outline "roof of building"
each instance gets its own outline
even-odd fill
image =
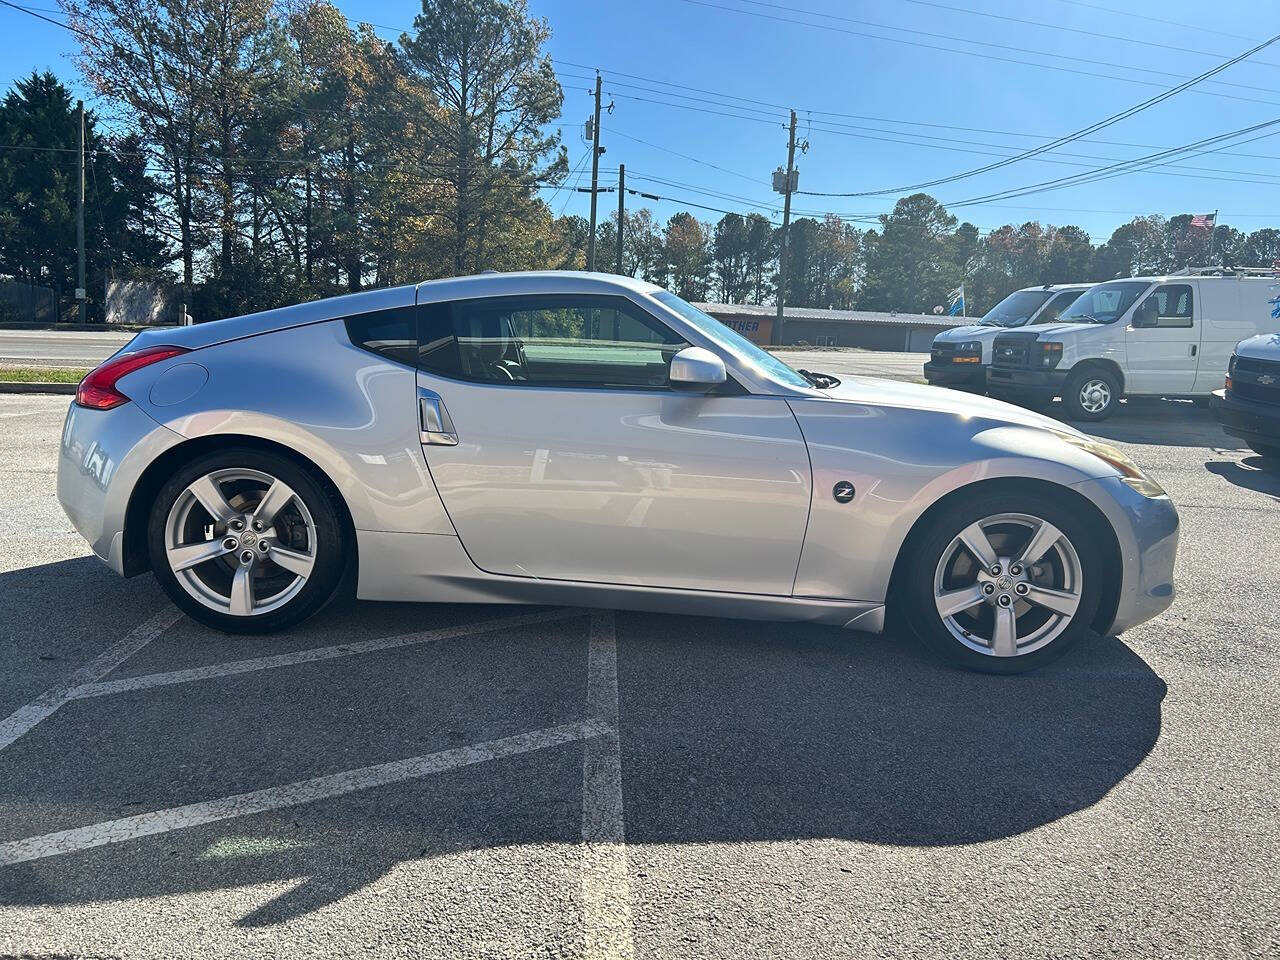
[[[964,325],[974,322],[976,318],[952,317],[941,315],[828,309],[801,307],[785,307],[784,320],[832,321],[836,322],[898,326],[918,326],[945,329]],[[729,317],[749,317],[756,318],[775,317],[776,307],[771,305],[713,303],[694,304],[699,308],[718,319]]]

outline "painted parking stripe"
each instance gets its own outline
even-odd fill
[[[59,685],[50,689],[0,722],[0,751],[6,748],[75,697],[76,691],[98,680],[115,669],[175,623],[181,615],[175,607],[167,606],[96,658],[71,674]]]
[[[609,731],[603,721],[588,719],[412,758],[364,767],[242,794],[152,812],[0,844],[0,866],[18,864],[226,820],[306,804],[380,786],[397,783],[476,764],[600,737]]]
[[[81,699],[135,691],[163,686],[218,678],[417,645],[575,617],[584,616],[585,612],[576,610],[557,610],[529,615],[488,620],[415,633],[295,651],[290,653],[233,661],[212,665],[84,684],[70,691],[70,699]]]
[[[608,731],[584,744],[581,896],[584,916],[585,955],[593,960],[630,960],[634,955],[633,918],[628,858],[625,843],[621,773],[615,615],[611,610],[592,614],[589,645],[587,698],[589,716],[598,719]]]

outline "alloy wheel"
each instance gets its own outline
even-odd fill
[[[1069,627],[1082,599],[1083,573],[1079,556],[1068,538],[1053,524],[1028,514],[1002,513],[974,522],[955,536],[942,554],[933,577],[935,606],[944,626],[956,640],[977,653],[995,657],[1022,657],[1049,644]]]
[[[261,470],[232,468],[216,470],[198,477],[179,493],[168,513],[164,534],[165,557],[179,585],[198,602],[216,611],[238,617],[258,616],[281,607],[303,590],[316,564],[316,524],[304,501],[285,482]]]

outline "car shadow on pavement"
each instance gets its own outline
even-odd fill
[[[1023,677],[997,677],[960,672],[937,664],[900,640],[822,627],[618,612],[616,616],[624,818],[628,845],[844,839],[879,844],[930,846],[983,842],[1028,831],[1098,803],[1144,760],[1159,738],[1165,684],[1139,656],[1115,638],[1093,638],[1050,667]],[[588,623],[586,615],[538,628],[356,657],[316,667],[266,671],[201,691],[197,683],[72,703],[0,756],[0,842],[245,792],[583,717]],[[447,857],[506,847],[573,849],[582,841],[583,749],[572,743],[334,797],[0,868],[0,905],[44,907],[227,891],[241,926],[273,925],[316,911],[370,886],[408,861],[438,858],[440,885],[474,883]],[[464,622],[456,607],[347,603],[323,614],[344,623],[403,618],[402,631],[432,616]],[[0,588],[11,616],[25,617],[48,599],[29,569],[22,593]],[[310,644],[297,629],[276,639],[282,651]],[[538,881],[576,885],[572,856],[566,876]]]
[[[1250,456],[1239,462],[1228,460],[1213,460],[1205,462],[1205,467],[1209,472],[1221,477],[1236,486],[1268,495],[1280,503],[1280,464],[1266,459],[1260,456]]]

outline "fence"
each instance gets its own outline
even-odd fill
[[[17,281],[0,281],[0,322],[53,323],[58,319],[57,297],[54,290]]]

